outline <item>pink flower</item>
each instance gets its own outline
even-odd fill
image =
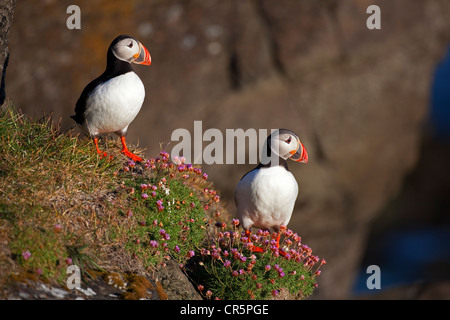
[[[157,248],[159,244],[158,243],[157,241],[153,240],[151,240],[149,244],[150,244],[151,247],[156,248]]]
[[[141,195],[142,199],[147,199],[148,198],[148,194],[146,193],[142,193]]]
[[[173,158],[172,156],[172,162],[176,164],[177,165],[181,164],[181,161],[178,156],[174,156]]]
[[[60,224],[55,224],[54,227],[54,231],[58,233],[59,232],[60,232],[62,227],[61,226]]]
[[[22,251],[22,255],[24,259],[24,260],[28,260],[31,256],[31,254],[28,250],[23,252]]]

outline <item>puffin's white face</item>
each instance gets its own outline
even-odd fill
[[[111,49],[115,56],[119,59],[131,63],[131,62],[144,65],[151,65],[151,58],[149,53],[147,49],[140,43],[134,39],[130,37],[131,38],[126,38],[119,41],[114,45]]]
[[[307,163],[308,161],[308,155],[306,150],[300,140],[295,133],[289,130],[284,129],[280,129],[271,134],[271,150],[278,155],[284,159],[290,159],[298,162]]]

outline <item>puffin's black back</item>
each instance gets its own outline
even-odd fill
[[[114,77],[133,71],[133,69],[130,63],[126,61],[122,61],[115,56],[111,49],[116,43],[124,39],[129,38],[134,38],[130,36],[126,35],[120,35],[112,41],[108,49],[107,56],[107,64],[106,69],[102,75],[92,81],[85,87],[80,96],[76,104],[75,111],[75,115],[70,117],[78,123],[83,125],[84,119],[84,114],[86,110],[86,101],[90,94],[96,86]]]

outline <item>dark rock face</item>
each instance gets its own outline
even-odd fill
[[[173,260],[168,260],[165,267],[160,267],[157,271],[155,275],[155,281],[160,284],[168,298],[171,300],[200,300],[202,299],[199,293],[195,289],[192,283],[188,279],[185,274],[181,270],[178,264]]]
[[[79,1],[82,15],[81,30],[67,30],[65,10],[70,3],[62,1],[40,2],[30,6],[23,2],[17,4],[14,27],[10,33],[11,58],[8,73],[8,96],[26,113],[40,114],[53,112],[56,119],[62,116],[62,126],[68,128],[74,125],[69,118],[79,95],[85,85],[104,70],[106,50],[111,40],[120,33],[133,34],[150,50],[153,63],[150,68],[134,67],[146,86],[147,95],[143,108],[129,130],[130,141],[139,141],[152,155],[159,151],[159,143],[169,143],[172,132],[179,127],[193,131],[193,120],[203,120],[203,129],[217,128],[224,132],[228,128],[289,128],[298,133],[311,156],[308,165],[289,163],[290,169],[299,181],[300,195],[289,227],[300,234],[317,255],[327,259],[315,298],[345,298],[349,293],[371,221],[383,205],[398,192],[404,177],[416,165],[421,137],[421,126],[427,114],[430,83],[435,64],[440,60],[450,36],[450,3],[446,1],[376,1],[381,8],[382,30],[366,29],[366,10],[372,1],[300,1],[281,0],[276,3],[268,0],[240,1],[135,1],[124,5],[119,1],[98,2]],[[204,169],[233,209],[232,193],[239,179],[252,165],[212,165]]]
[[[0,3],[0,74],[1,78],[0,87],[0,106],[4,103],[6,96],[5,88],[6,74],[9,59],[8,38],[8,34],[12,23],[15,6],[15,0],[7,0]]]

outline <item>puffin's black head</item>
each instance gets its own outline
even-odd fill
[[[114,57],[122,61],[130,63],[132,62],[138,64],[147,65],[151,65],[151,57],[147,49],[138,41],[134,38],[130,36],[126,35],[121,35],[113,40],[109,48],[108,57],[110,55],[112,59],[111,52]]]

